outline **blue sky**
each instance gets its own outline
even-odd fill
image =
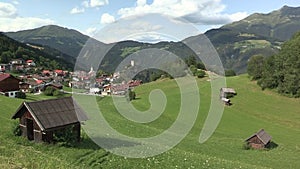
[[[155,13],[165,15],[169,17],[183,19],[192,24],[201,32],[203,32],[211,28],[219,27],[225,24],[242,19],[255,12],[263,13],[267,13],[280,8],[285,5],[292,6],[300,6],[299,0],[253,0],[249,1],[243,0],[2,0],[0,3],[0,31],[15,31],[35,28],[45,25],[53,24],[74,29],[91,36],[96,32],[112,24],[114,24],[129,17],[139,16],[151,13]],[[151,26],[154,22],[145,23],[142,18],[138,18],[145,26],[150,27],[158,28],[158,26]],[[138,28],[130,27],[131,32],[142,32],[139,30],[131,30],[134,29],[146,29],[142,27]],[[190,36],[196,33],[191,31]],[[154,17],[152,20],[160,20]],[[132,22],[135,22],[133,17]],[[146,30],[151,32],[151,29]],[[188,36],[188,34],[182,36]]]

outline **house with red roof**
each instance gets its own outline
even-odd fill
[[[36,66],[35,62],[32,60],[27,60],[26,62],[27,66],[32,67]]]

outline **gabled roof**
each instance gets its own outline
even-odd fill
[[[76,123],[77,122],[84,121],[88,119],[85,113],[79,106],[72,98],[73,97],[64,97],[66,98],[62,98],[47,100],[45,100],[33,102],[25,102],[21,105],[12,118],[14,119],[22,117],[23,114],[28,110],[41,129],[42,131],[51,129]]]
[[[261,130],[251,136],[247,139],[245,140],[247,141],[254,137],[255,136],[257,136],[264,144],[265,145],[270,141],[272,137],[267,133],[266,133],[264,129],[261,129]]]
[[[2,81],[10,77],[11,77],[11,75],[6,73],[0,73],[0,81]]]
[[[225,93],[231,93],[236,94],[236,91],[232,88],[221,88],[221,92],[222,91]]]

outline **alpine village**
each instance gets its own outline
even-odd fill
[[[166,41],[151,43],[127,40],[114,43],[112,48],[104,55],[101,63],[94,64],[91,58],[86,57],[82,64],[77,65],[78,57],[89,39],[98,46],[111,45],[96,40],[73,29],[54,25],[43,26],[34,29],[11,32],[0,32],[0,111],[1,115],[0,130],[0,168],[146,168],[231,168],[288,168],[295,169],[300,168],[300,13],[300,7],[285,6],[267,14],[255,13],[242,20],[225,25],[219,28],[209,30],[204,33],[216,50],[224,67],[224,74],[209,69],[186,44],[203,35],[190,37],[178,42]],[[166,72],[156,69],[145,69],[129,79],[123,78],[123,74],[135,70],[140,70],[141,64],[138,60],[132,59],[118,71],[114,71],[124,59],[140,51],[154,48],[166,50],[179,56],[184,62],[186,72],[190,72],[197,84],[200,98],[198,103],[199,109],[193,125],[185,137],[171,149],[156,155],[143,158],[131,158],[113,153],[124,146],[129,152],[136,144],[110,136],[109,132],[98,128],[105,137],[92,140],[87,129],[94,117],[76,97],[93,98],[95,102],[87,105],[98,107],[111,128],[124,135],[137,138],[147,138],[159,135],[169,128],[178,120],[180,107],[182,103],[181,90],[177,83],[177,78],[183,78],[187,73],[175,78]],[[122,116],[114,104],[115,98],[123,98],[136,109],[142,111],[152,110],[152,92],[158,89],[164,92],[164,97],[168,100],[160,117],[152,121],[144,123],[138,123]],[[226,86],[219,87],[217,102],[221,104],[223,110],[221,118],[212,134],[208,140],[199,144],[199,135],[210,115],[210,109],[215,106],[211,94],[213,76],[226,78]],[[109,142],[109,150],[96,142]],[[177,65],[168,64],[168,68],[176,68]],[[157,143],[158,148],[164,146]]]

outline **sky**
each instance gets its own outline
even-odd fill
[[[225,24],[240,20],[254,13],[267,13],[279,9],[285,5],[295,7],[300,6],[299,0],[253,0],[249,1],[245,0],[0,0],[0,31],[4,32],[31,29],[47,25],[56,25],[73,29],[90,36],[94,36],[100,32],[106,35],[109,33],[114,34],[115,38],[110,37],[104,40],[111,42],[122,39],[131,38],[135,40],[148,41],[156,41],[172,37],[171,39],[181,39],[188,36],[192,36],[206,31],[213,28],[217,28]],[[182,30],[182,22],[189,26],[184,27],[194,27]],[[145,32],[150,32],[149,36],[145,36]],[[166,29],[160,32],[164,28]]]

